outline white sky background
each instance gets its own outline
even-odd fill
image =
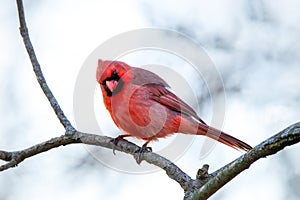
[[[253,3],[230,1],[202,1],[190,0],[179,3],[171,1],[84,1],[53,1],[25,2],[25,11],[31,38],[48,84],[57,98],[66,115],[72,120],[73,110],[73,89],[79,69],[86,58],[98,45],[115,35],[138,28],[153,27],[168,28],[182,31],[203,45],[221,73],[227,90],[226,97],[226,120],[222,129],[254,145],[295,122],[299,121],[300,92],[299,68],[300,58],[300,2],[294,1],[250,1]],[[82,145],[69,145],[39,155],[22,162],[18,167],[1,173],[0,180],[0,200],[25,199],[90,199],[182,199],[183,193],[179,185],[170,179],[161,171],[149,174],[135,175],[117,172],[102,165],[90,157]],[[0,150],[18,150],[62,134],[63,130],[39,87],[35,78],[19,33],[16,6],[14,1],[1,0],[0,13],[0,91],[1,98],[0,111],[1,126],[0,131]],[[275,155],[259,161],[229,183],[210,199],[299,199],[300,172],[298,154],[300,147],[296,145]],[[206,163],[210,164],[211,170],[215,170],[238,157],[241,154],[219,143],[212,153],[204,159],[199,160],[199,146],[203,141],[203,137],[199,137],[190,149],[176,164],[194,178],[199,167]],[[209,122],[209,108],[201,116]]]

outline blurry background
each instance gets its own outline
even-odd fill
[[[25,11],[31,38],[48,84],[59,102],[66,115],[72,120],[73,110],[73,90],[77,75],[84,60],[98,45],[115,35],[138,28],[151,27],[165,28],[179,31],[191,37],[204,47],[220,72],[224,81],[226,92],[226,118],[223,129],[250,144],[255,145],[293,123],[299,121],[300,117],[298,110],[300,106],[300,81],[298,76],[300,72],[300,15],[299,11],[300,5],[299,1],[263,1],[259,0],[247,1],[204,1],[188,0],[183,2],[165,1],[89,1],[67,0],[63,1],[51,0],[36,2],[25,1]],[[104,166],[87,153],[86,148],[82,145],[69,145],[65,147],[57,148],[24,161],[16,168],[2,172],[0,176],[0,200],[27,199],[90,199],[183,199],[183,190],[161,170],[150,174],[131,174],[119,172]],[[63,134],[63,130],[37,83],[20,35],[15,1],[0,0],[0,93],[1,97],[0,112],[0,150],[18,150]],[[300,171],[299,151],[300,144],[285,149],[276,155],[258,161],[219,191],[210,199],[299,199]],[[213,171],[233,160],[242,154],[222,145],[217,144],[215,149],[205,158],[199,159],[199,146],[204,138],[199,136],[181,159],[175,163],[192,177],[204,163],[208,163]],[[199,115],[209,122],[209,110],[205,110]],[[209,99],[206,93],[200,97],[205,105]],[[171,67],[177,64],[169,60]]]

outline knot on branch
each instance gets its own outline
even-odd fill
[[[209,165],[208,164],[204,164],[202,168],[198,170],[196,177],[197,180],[205,180],[211,176],[208,174]]]

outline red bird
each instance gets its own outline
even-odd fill
[[[246,151],[253,148],[244,142],[233,137],[221,131],[207,125],[196,113],[192,108],[168,89],[169,85],[161,78],[157,75],[149,71],[139,68],[132,67],[123,62],[117,61],[105,61],[99,60],[96,74],[96,78],[101,87],[104,103],[112,118],[115,124],[126,133],[117,137],[114,141],[116,145],[118,140],[124,137],[133,137],[147,141],[142,147],[139,152],[143,152],[149,150],[147,144],[151,141],[176,133],[180,133],[196,135],[204,135],[236,149]]]

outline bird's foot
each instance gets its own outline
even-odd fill
[[[118,145],[119,141],[124,140],[124,137],[128,136],[126,135],[119,135],[119,136],[110,140],[110,142],[114,144],[113,149],[112,147],[113,151],[113,154],[116,155],[115,152],[115,147]]]
[[[152,152],[152,148],[151,147],[147,147],[148,142],[147,143],[146,142],[143,146],[134,152],[137,153],[137,155],[136,160],[138,164],[140,164],[142,160],[142,157],[144,153]]]

